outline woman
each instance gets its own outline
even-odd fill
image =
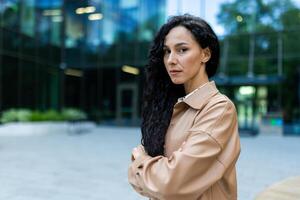
[[[224,95],[217,90],[214,82],[208,79],[216,73],[219,60],[219,43],[217,37],[209,25],[202,19],[189,15],[171,17],[168,22],[162,26],[155,38],[150,52],[149,63],[146,69],[146,82],[144,90],[142,113],[142,144],[132,150],[132,161],[128,173],[129,182],[138,193],[151,199],[168,200],[194,200],[198,199],[205,200],[237,200],[237,189],[235,165],[240,151],[240,146],[236,111],[233,103]]]

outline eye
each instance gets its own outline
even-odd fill
[[[164,50],[164,55],[167,55],[171,53],[170,49],[164,49],[163,52]]]
[[[181,48],[177,51],[180,53],[183,53],[187,51],[189,49],[185,48]]]

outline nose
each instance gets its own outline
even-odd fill
[[[177,59],[175,54],[172,52],[171,52],[168,57],[167,60],[167,64],[169,65],[173,65],[177,63]]]

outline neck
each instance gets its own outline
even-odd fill
[[[208,82],[209,82],[208,75],[207,77],[206,72],[204,75],[200,77],[196,80],[192,81],[190,81],[184,84],[185,92],[187,94],[188,94],[201,86]]]

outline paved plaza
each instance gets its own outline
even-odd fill
[[[9,134],[0,135],[0,200],[122,200],[132,200],[145,199],[133,191],[127,181],[127,167],[129,163],[131,149],[139,143],[140,133],[138,128],[118,128],[101,126],[93,129],[89,133],[73,134],[66,132],[54,132],[50,134]],[[263,190],[274,183],[291,177],[300,175],[300,137],[263,136],[255,137],[241,137],[242,151],[238,164],[239,200],[252,200]]]

